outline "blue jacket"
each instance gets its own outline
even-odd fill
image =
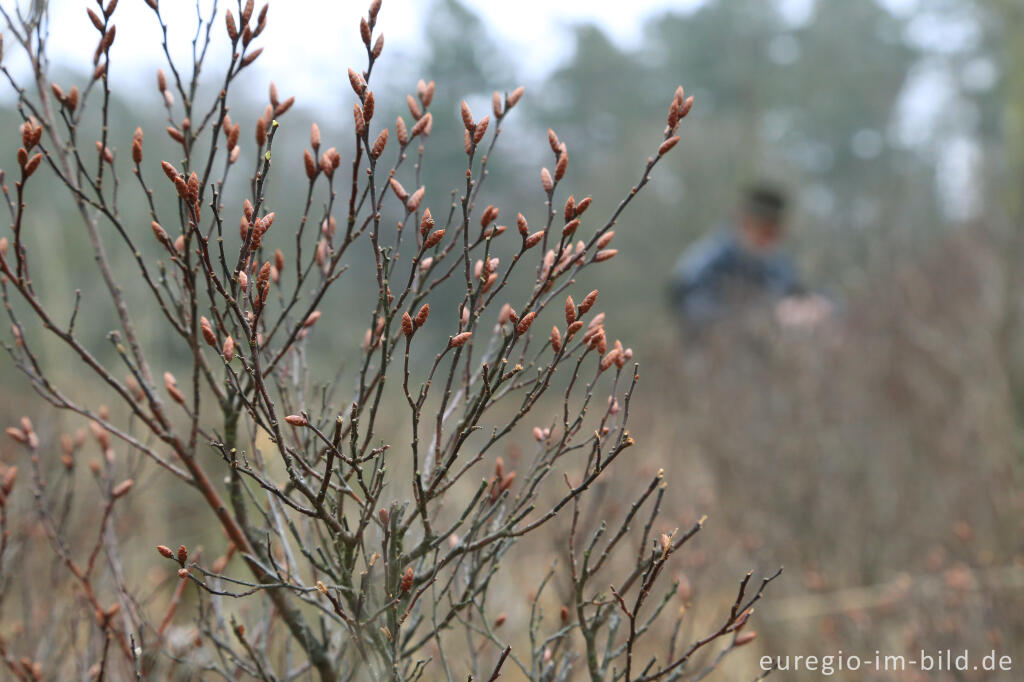
[[[724,315],[733,309],[759,299],[776,300],[783,297],[803,293],[803,288],[788,257],[777,250],[761,253],[751,251],[741,244],[736,230],[729,225],[713,231],[689,247],[679,259],[672,273],[670,293],[675,310],[688,322],[699,324],[709,322]]]

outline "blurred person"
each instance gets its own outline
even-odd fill
[[[781,326],[812,327],[830,314],[831,306],[825,298],[807,291],[790,259],[780,246],[785,234],[786,198],[780,190],[767,184],[759,184],[746,190],[733,219],[715,229],[692,245],[682,254],[671,274],[670,295],[673,306],[689,330],[701,330],[720,320],[740,317],[752,312],[770,310]]]

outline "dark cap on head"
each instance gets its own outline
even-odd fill
[[[787,201],[783,192],[777,187],[763,183],[748,187],[744,192],[743,205],[744,210],[757,217],[772,221],[780,221],[786,210]]]

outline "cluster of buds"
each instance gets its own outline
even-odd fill
[[[40,164],[43,156],[42,152],[38,152],[34,155],[30,157],[29,155],[32,151],[40,142],[43,130],[42,126],[36,124],[30,119],[24,123],[21,127],[23,146],[17,150],[17,160],[22,172],[23,181],[33,174]]]
[[[383,48],[383,35],[378,36],[377,40],[371,46],[372,36],[372,31],[376,24],[377,17],[381,6],[381,0],[372,0],[369,7],[367,17],[360,19],[360,35],[363,42],[369,53],[371,60],[374,60],[380,56]]]
[[[679,141],[679,137],[676,133],[680,123],[689,113],[693,107],[694,99],[693,95],[686,98],[682,86],[678,86],[674,94],[667,118],[667,124],[664,134],[664,140],[658,150],[658,156],[663,155],[673,148]]]
[[[117,5],[119,0],[110,0],[105,8],[100,5],[103,16],[102,20],[91,8],[87,8],[87,13],[92,24],[101,35],[93,56],[94,71],[92,76],[93,80],[98,80],[106,74],[107,62],[100,63],[102,57],[106,56],[109,62],[109,50],[113,43],[116,35],[116,26],[107,24]]]
[[[31,421],[27,416],[21,418],[19,427],[7,427],[6,434],[16,441],[27,446],[33,451],[38,449],[39,445],[39,440]]]
[[[413,568],[410,566],[405,569],[401,578],[399,587],[402,594],[409,592],[413,587],[415,580],[415,576]]]
[[[180,545],[176,553],[169,547],[164,545],[163,545],[158,545],[156,548],[159,554],[168,559],[175,560],[183,568],[185,567],[189,554],[186,546]]]
[[[489,494],[491,503],[496,502],[500,496],[514,484],[517,475],[515,471],[505,472],[503,459],[500,456],[496,458],[494,473],[489,482]]]
[[[470,108],[464,99],[461,103],[461,113],[462,119],[465,129],[465,150],[468,155],[473,151],[483,138],[489,125],[489,116],[485,115],[480,121],[474,121]]]
[[[525,91],[525,86],[519,86],[511,93],[507,93],[504,98],[504,106],[502,102],[502,96],[498,91],[494,91],[492,95],[492,109],[495,116],[499,121],[512,109],[521,98]]]
[[[229,115],[225,114],[221,124],[221,128],[226,141],[226,146],[228,153],[228,159],[229,163],[235,163],[241,152],[240,146],[238,145],[240,134],[240,124],[233,123]]]
[[[535,246],[543,239],[546,230],[540,230],[533,233],[529,233],[529,228],[527,220],[520,212],[517,216],[517,228],[523,240],[523,249],[527,250]]]
[[[55,83],[51,83],[51,90],[56,100],[66,109],[70,112],[74,112],[77,107],[79,99],[79,91],[77,86],[73,86],[69,92],[65,93],[60,86]]]
[[[250,27],[250,23],[254,10],[254,0],[248,0],[241,11],[240,19],[241,31],[236,23],[234,16],[229,7],[225,14],[226,31],[233,46],[237,46],[240,38],[244,50],[251,42],[265,30],[268,5],[264,4],[259,13],[255,27]],[[256,58],[261,50],[259,50],[245,57],[251,57],[247,63],[244,58],[241,65],[245,66]]]
[[[187,178],[182,174],[180,174],[174,166],[166,161],[161,161],[161,166],[168,179],[174,184],[179,197],[184,200],[193,212],[196,220],[200,216],[199,193],[200,188],[198,176],[193,170]]]
[[[403,334],[407,337],[411,337],[415,331],[425,323],[429,315],[430,306],[426,302],[420,309],[415,316],[411,316],[408,312],[404,312],[401,321],[401,327]]]

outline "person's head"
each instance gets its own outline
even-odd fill
[[[747,188],[739,208],[738,225],[744,245],[753,250],[767,250],[776,246],[783,236],[786,205],[786,198],[780,190],[769,185],[762,184]]]

